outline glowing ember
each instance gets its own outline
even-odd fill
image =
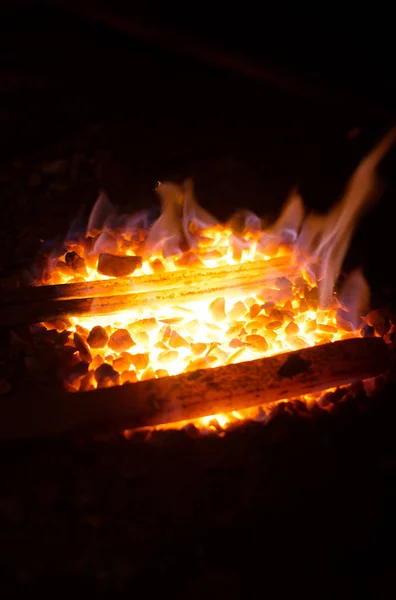
[[[72,332],[67,345],[73,346],[80,361],[87,364],[87,370],[75,368],[64,383],[70,391],[81,391],[178,374],[182,372],[227,365],[359,335],[358,328],[360,315],[367,304],[368,288],[360,274],[355,273],[344,288],[344,294],[337,299],[333,291],[356,222],[366,201],[366,196],[374,191],[375,168],[393,141],[395,134],[393,130],[361,164],[352,178],[344,198],[327,217],[304,216],[303,203],[297,194],[291,197],[277,222],[269,229],[263,231],[260,218],[246,211],[225,224],[219,223],[197,204],[190,180],[182,186],[162,184],[158,189],[162,202],[162,215],[151,227],[146,212],[130,217],[119,217],[103,193],[93,209],[84,237],[66,239],[64,253],[49,260],[48,269],[40,284],[83,282],[116,277],[130,278],[130,290],[142,292],[142,302],[125,311],[110,316],[97,314],[82,318],[73,317],[66,321],[60,319],[45,327]],[[246,416],[238,413],[231,415],[216,415],[217,420],[222,426],[229,420],[241,419]],[[148,295],[145,302],[144,292],[171,290],[163,300]],[[205,428],[214,417],[209,417],[200,422]],[[177,279],[172,276],[176,271],[187,275]]]

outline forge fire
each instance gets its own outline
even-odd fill
[[[157,189],[162,205],[161,216],[152,224],[149,211],[130,216],[118,214],[105,194],[101,194],[93,209],[83,234],[71,231],[60,250],[50,252],[46,266],[34,285],[49,286],[56,291],[66,288],[74,307],[35,326],[36,334],[45,331],[62,351],[61,378],[69,392],[83,392],[246,362],[349,338],[361,337],[367,324],[361,316],[368,309],[369,289],[361,273],[357,271],[351,274],[335,294],[334,288],[357,220],[376,189],[376,167],[395,139],[393,130],[362,162],[352,177],[340,202],[325,216],[306,214],[300,195],[292,193],[276,222],[267,228],[261,218],[246,210],[238,212],[226,223],[221,223],[200,207],[195,197],[192,182],[159,184]],[[244,416],[236,413],[216,416],[223,421]]]

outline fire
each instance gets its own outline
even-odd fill
[[[339,273],[355,224],[367,201],[367,196],[375,191],[375,168],[393,141],[395,134],[393,130],[363,161],[351,179],[343,200],[325,217],[305,215],[301,198],[293,192],[276,224],[265,230],[259,218],[248,210],[236,215],[224,225],[200,207],[194,196],[192,181],[180,185],[166,183],[158,186],[162,206],[161,216],[151,225],[148,213],[120,217],[105,195],[101,194],[92,212],[83,236],[70,235],[60,253],[49,258],[47,270],[38,284],[78,283],[123,276],[132,291],[138,288],[142,301],[115,315],[95,314],[46,323],[46,327],[71,332],[66,345],[75,348],[75,366],[65,376],[65,385],[69,391],[81,391],[178,374],[183,372],[247,361],[309,346],[359,336],[359,321],[362,310],[368,307],[368,287],[361,274],[355,272],[338,296],[334,293],[334,284]],[[244,419],[244,414],[236,413],[232,415],[215,415],[222,426],[231,420]],[[169,290],[162,299],[149,293],[163,289]],[[206,417],[198,424],[206,428],[214,417]]]

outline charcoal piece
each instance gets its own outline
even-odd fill
[[[70,320],[65,317],[63,318],[53,319],[53,320],[49,322],[45,322],[44,324],[47,330],[50,330],[55,329],[60,332],[64,331],[66,329],[71,326]]]
[[[121,380],[122,384],[127,383],[135,383],[137,380],[137,376],[135,371],[133,370],[126,370],[128,371],[124,371],[121,375]]]
[[[383,337],[384,341],[392,348],[395,348],[396,342],[396,330],[395,332],[392,328],[395,326],[392,326],[391,330],[388,331]]]
[[[212,301],[210,305],[209,306],[209,310],[211,314],[215,321],[222,321],[226,318],[225,307],[225,300],[223,297],[219,297]]]
[[[264,337],[260,335],[257,335],[254,334],[246,336],[246,342],[250,345],[256,350],[261,352],[265,352],[268,348],[268,344]]]
[[[123,373],[124,371],[128,371],[129,368],[131,364],[131,361],[129,357],[127,352],[126,352],[122,354],[124,355],[119,356],[113,360],[113,368],[119,373]]]
[[[94,382],[93,383],[94,376],[93,372],[89,371],[81,380],[80,384],[79,391],[90,391],[94,389],[95,389]]]
[[[89,349],[87,344],[81,336],[80,334],[76,333],[75,332],[73,340],[82,360],[88,363],[92,362],[92,356]]]
[[[269,318],[273,321],[278,321],[283,322],[284,320],[284,316],[283,312],[278,309],[273,308],[267,311],[268,315]]]
[[[72,251],[71,252],[67,252],[65,256],[65,262],[67,266],[75,271],[81,270],[85,268],[85,260],[81,257],[76,253],[76,252]]]
[[[77,381],[87,375],[89,366],[87,362],[83,361],[78,363],[71,367],[67,374],[66,382],[72,385],[75,385]]]
[[[297,324],[292,321],[286,326],[285,331],[287,335],[295,335],[299,333],[299,328]]]
[[[389,319],[385,312],[380,310],[373,310],[367,314],[365,319],[368,324],[369,325],[374,328],[377,333],[381,336],[383,336],[389,331],[391,324]]]
[[[156,259],[152,261],[151,260],[150,265],[154,273],[160,273],[165,271],[165,267],[161,260],[160,259]]]
[[[171,348],[175,348],[184,347],[189,348],[190,346],[188,342],[174,330],[173,330],[169,341],[169,345]]]
[[[125,351],[135,345],[135,343],[132,338],[129,332],[125,329],[117,329],[110,337],[108,343],[109,348],[114,351]]]
[[[237,338],[232,338],[230,342],[229,343],[229,347],[232,348],[238,348],[246,346],[246,343],[242,341]]]
[[[89,333],[89,330],[86,328],[78,324],[75,327],[77,333],[86,340],[87,337]]]
[[[374,336],[375,331],[373,327],[367,324],[366,324],[362,327],[361,332],[362,336],[365,337],[370,337]]]
[[[263,310],[262,306],[256,303],[257,304],[254,304],[250,307],[249,314],[250,319],[253,319],[257,317],[259,313]]]
[[[141,370],[146,369],[149,363],[149,354],[147,353],[138,353],[140,354],[136,354],[132,355],[131,361],[133,365],[137,370]]]
[[[88,336],[87,341],[88,345],[92,348],[101,348],[105,347],[108,342],[109,337],[106,331],[103,327],[99,326],[93,327]]]
[[[138,268],[142,266],[142,258],[138,256],[118,256],[107,253],[99,254],[97,269],[99,273],[112,277],[124,277],[130,275]]]
[[[66,346],[65,345],[68,341],[71,334],[72,333],[66,330],[59,333],[59,331],[57,337],[54,341],[57,348],[62,347]]]
[[[99,387],[107,387],[110,385],[117,385],[120,383],[120,379],[119,374],[115,371],[111,365],[104,363],[95,371],[95,378],[97,382]]]

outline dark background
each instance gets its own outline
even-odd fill
[[[5,232],[0,243],[5,268],[34,256],[40,238],[51,239],[66,228],[83,203],[89,210],[101,186],[106,188],[114,202],[132,209],[157,202],[152,190],[158,180],[194,175],[200,201],[223,219],[241,205],[273,219],[292,186],[299,185],[308,207],[323,211],[337,199],[348,176],[363,155],[393,122],[396,86],[389,7],[368,2],[365,8],[328,6],[264,7],[260,11],[250,2],[234,7],[224,5],[142,2],[132,7],[122,2],[19,2],[2,7],[0,100],[2,187]],[[394,194],[392,186],[393,160],[390,156],[384,179],[390,187],[376,208],[362,224],[349,257],[351,266],[362,262],[375,287],[386,287],[390,265],[384,258],[393,253],[391,208]],[[60,159],[68,161],[61,183],[42,174],[43,163]],[[357,127],[360,135],[351,139],[349,135]],[[85,175],[80,175],[79,164],[84,163]]]

